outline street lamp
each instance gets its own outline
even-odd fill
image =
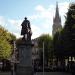
[[[43,43],[43,75],[44,75],[44,41]]]

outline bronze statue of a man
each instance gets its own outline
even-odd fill
[[[29,20],[27,20],[26,16],[25,19],[22,23],[21,26],[22,26],[21,35],[25,36],[23,37],[26,41],[27,38],[27,40],[31,40],[31,34],[32,36],[30,24]]]

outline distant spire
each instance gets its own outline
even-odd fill
[[[58,2],[56,2],[56,8],[55,17],[53,17],[53,27],[52,34],[54,35],[57,31],[61,30],[62,27],[61,22],[61,18],[59,14]]]
[[[59,17],[59,13],[58,2],[56,2],[56,12],[55,17]]]

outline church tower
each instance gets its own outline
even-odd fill
[[[61,18],[59,14],[58,2],[57,4],[56,2],[56,7],[55,18],[53,18],[53,25],[52,29],[53,27],[52,34],[53,35],[62,28],[61,22]]]

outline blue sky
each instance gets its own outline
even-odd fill
[[[44,33],[49,33],[50,35],[52,34],[52,30],[53,18],[55,16],[55,12],[56,2],[58,1],[59,8],[59,12],[62,20],[62,25],[64,25],[64,20],[65,22],[64,16],[66,13],[70,2],[74,2],[74,0],[0,0],[0,25],[2,25],[4,27],[10,32],[14,34],[18,37],[20,37],[21,29],[21,24],[24,19],[25,16],[29,17],[28,18],[28,20],[30,20],[32,31],[33,33],[32,38],[35,38]]]

